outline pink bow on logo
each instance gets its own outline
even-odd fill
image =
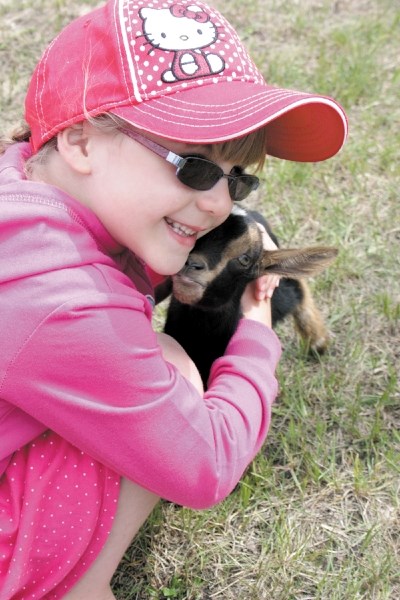
[[[204,23],[208,21],[210,17],[205,12],[201,10],[197,11],[191,10],[181,5],[175,4],[170,7],[170,11],[172,15],[179,18],[183,17],[187,17],[187,18],[196,20],[198,22]]]

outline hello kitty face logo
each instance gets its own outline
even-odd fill
[[[218,54],[202,50],[213,44],[218,38],[218,29],[206,12],[196,5],[188,5],[174,4],[168,8],[159,9],[149,8],[144,8],[139,11],[139,15],[143,22],[143,33],[146,40],[154,49],[173,52],[173,58],[170,67],[162,73],[161,78],[163,82],[173,82],[208,76],[219,73],[225,69],[225,62]]]

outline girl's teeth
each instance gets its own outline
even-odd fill
[[[194,235],[196,232],[185,226],[175,222],[168,219],[166,219],[167,222],[171,227],[174,231],[181,235],[188,236],[188,237]]]

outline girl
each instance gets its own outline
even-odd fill
[[[328,98],[267,86],[238,39],[237,34],[219,13],[199,1],[110,0],[106,5],[71,23],[48,47],[32,76],[26,99],[26,128],[7,146],[0,160],[0,311],[2,338],[0,369],[0,599],[58,598],[96,600],[113,598],[109,582],[125,550],[160,497],[193,508],[211,507],[229,494],[265,440],[277,387],[274,374],[281,347],[271,328],[270,299],[277,280],[264,278],[247,288],[242,300],[243,318],[224,355],[214,362],[206,392],[196,369],[175,341],[152,330],[153,285],[181,268],[198,238],[225,221],[235,201],[242,201],[258,184],[257,178],[243,170],[252,164],[261,166],[266,153],[291,160],[323,160],[337,153],[346,137],[346,118],[340,106]]]

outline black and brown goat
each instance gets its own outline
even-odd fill
[[[325,350],[328,342],[328,333],[321,314],[315,305],[308,285],[302,278],[314,275],[331,263],[337,253],[335,248],[321,247],[268,251],[263,248],[262,233],[258,223],[262,224],[277,245],[277,240],[266,221],[259,213],[236,207],[223,224],[198,240],[182,270],[172,277],[172,282],[157,294],[157,301],[163,299],[172,288],[172,296],[167,315],[164,331],[177,340],[183,347],[195,363],[206,385],[212,362],[224,353],[227,345],[238,324],[241,315],[240,300],[246,285],[263,274],[274,273],[283,276],[272,298],[272,317],[273,325],[291,313],[294,318],[295,326],[311,351],[321,353]]]

